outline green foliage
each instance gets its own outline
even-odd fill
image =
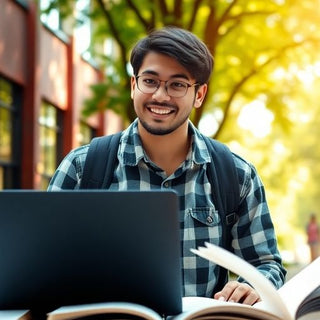
[[[91,87],[93,94],[91,98],[85,101],[85,107],[83,111],[84,116],[89,116],[94,113],[101,108],[101,110],[107,105],[109,109],[113,110],[115,112],[125,119],[131,116],[127,114],[127,109],[123,106],[126,106],[130,100],[130,96],[128,90],[123,89],[123,87],[117,86],[112,83],[108,82],[103,82],[101,83],[93,84]]]
[[[121,0],[115,1],[92,0],[92,5],[87,14],[91,19],[94,32],[93,43],[101,43],[107,38],[113,39],[117,54],[111,60],[107,56],[104,63],[113,67],[116,77],[128,77],[127,67],[130,51],[134,43],[151,29],[165,25],[175,25],[191,30],[206,42],[215,58],[215,71],[210,84],[212,88],[209,92],[205,105],[193,113],[192,119],[197,126],[204,113],[210,113],[215,107],[223,110],[223,117],[219,122],[219,127],[215,136],[219,137],[234,104],[239,102],[246,103],[255,99],[263,93],[268,97],[268,108],[276,113],[276,121],[286,128],[284,95],[290,96],[294,90],[294,86],[285,86],[286,92],[279,90],[272,75],[280,65],[287,71],[296,52],[302,51],[303,55],[296,55],[296,61],[313,60],[309,56],[319,41],[314,29],[318,28],[317,21],[320,12],[315,12],[312,0],[297,1],[243,0],[198,1],[184,0],[179,1]],[[112,91],[112,98],[106,98],[98,91],[93,91],[94,95],[99,94],[92,99],[92,103],[86,103],[85,114],[99,110],[103,107],[118,110],[117,104],[121,101],[128,112],[121,112],[125,116],[132,116],[129,92],[130,88],[126,83],[123,89],[118,88],[119,84],[108,76],[108,95]],[[72,12],[72,2],[63,0],[52,0],[51,5],[47,10],[57,6],[65,17]],[[101,46],[91,45],[92,55],[98,57],[97,47],[101,52]],[[305,25],[301,25],[301,21],[305,21]],[[115,97],[116,91],[119,96]],[[93,103],[97,106],[95,110]]]

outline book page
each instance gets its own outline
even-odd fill
[[[320,285],[320,257],[319,257],[284,284],[278,291],[279,294],[289,310],[291,314],[292,318],[295,318],[296,313],[299,306],[304,299],[314,290]]]
[[[286,306],[273,284],[267,279],[252,265],[228,251],[215,245],[206,242],[206,247],[199,247],[198,250],[192,249],[191,251],[202,257],[207,259],[225,268],[242,277],[252,285],[259,294],[264,303],[258,303],[254,306],[260,309],[266,310],[274,314],[280,318],[288,320],[293,319]]]
[[[221,301],[212,298],[200,297],[183,297],[183,312],[179,315],[169,318],[169,320],[184,320],[217,319],[248,319],[271,320],[282,320],[282,319],[265,310],[258,310],[252,306],[236,303]]]
[[[78,305],[68,306],[63,307],[59,308],[48,314],[48,320],[67,320],[91,315],[106,314],[117,313],[122,314],[126,314],[138,317],[145,320],[162,320],[161,316],[157,313],[151,309],[145,306],[133,303],[125,302],[107,302],[105,303],[98,303]]]

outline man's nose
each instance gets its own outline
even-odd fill
[[[155,92],[153,94],[153,98],[158,101],[165,101],[170,100],[171,97],[168,95],[167,91],[166,84],[165,82],[161,82],[159,86]]]

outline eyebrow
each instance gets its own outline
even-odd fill
[[[190,81],[189,77],[186,74],[182,73],[177,73],[179,74],[174,74],[170,76],[170,79],[175,78],[180,78]],[[153,75],[159,77],[159,73],[152,70],[148,70],[148,69],[144,71],[140,74],[146,75],[144,74],[147,74]]]

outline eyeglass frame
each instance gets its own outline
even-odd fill
[[[187,87],[184,94],[181,96],[173,96],[168,93],[168,88],[167,84],[169,81],[173,81],[175,79],[163,80],[158,79],[152,75],[145,74],[141,74],[136,76],[135,76],[137,87],[139,90],[141,92],[145,94],[154,94],[160,87],[162,82],[166,83],[165,84],[165,91],[167,95],[173,98],[180,98],[184,97],[187,93],[189,88],[195,86],[199,86],[202,84],[196,83],[190,84],[186,82],[181,80],[177,80],[177,82],[180,82],[186,85]],[[155,88],[153,92],[146,92],[142,91],[140,87],[139,88],[139,83],[138,79],[144,76],[145,76],[146,76],[158,81],[159,82],[157,86]]]

